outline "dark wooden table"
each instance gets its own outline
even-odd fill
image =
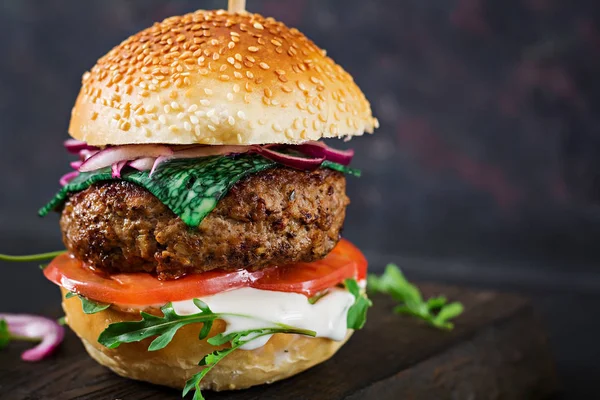
[[[422,285],[426,295],[442,294],[465,303],[465,313],[456,320],[456,328],[450,332],[435,330],[412,318],[395,315],[390,311],[393,305],[387,298],[375,297],[366,327],[355,334],[346,346],[331,360],[291,379],[238,392],[204,393],[208,399],[394,399],[545,399],[556,393],[558,386],[553,363],[544,334],[528,302],[520,296],[437,285]],[[128,380],[116,376],[90,359],[73,333],[68,331],[65,343],[51,359],[36,364],[20,362],[19,354],[26,346],[16,343],[0,354],[0,400],[99,399],[139,400],[144,399],[176,399],[180,397],[177,391]]]

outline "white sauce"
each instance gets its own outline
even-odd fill
[[[281,323],[297,328],[311,330],[316,332],[316,337],[322,337],[340,341],[344,339],[347,331],[347,312],[354,302],[354,296],[344,289],[338,288],[331,289],[328,294],[320,299],[314,304],[309,303],[306,296],[296,293],[292,293],[262,290],[251,288],[241,288],[201,298],[210,308],[214,313],[227,313],[247,316],[227,316],[222,319],[228,324],[225,334],[253,329],[275,328],[275,323]],[[196,314],[200,312],[191,299],[172,303],[177,314],[182,315]],[[239,348],[246,350],[251,350],[264,346],[268,341],[271,335],[266,335],[251,341]]]

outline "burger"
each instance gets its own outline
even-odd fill
[[[364,293],[367,263],[360,250],[340,236],[349,200],[345,192],[346,177],[360,174],[349,166],[354,151],[331,148],[319,140],[369,134],[378,126],[367,100],[350,75],[299,31],[259,14],[201,10],[187,15],[171,17],[126,39],[103,57],[82,77],[82,87],[72,112],[66,149],[79,157],[70,164],[74,170],[61,178],[62,189],[39,213],[61,212],[60,225],[66,250],[44,269],[45,276],[61,288],[66,321],[94,360],[123,377],[179,388],[202,399],[200,389],[222,390],[241,389],[290,377],[330,358],[365,321],[369,301]]]

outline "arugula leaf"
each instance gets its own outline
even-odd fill
[[[198,300],[193,301],[198,307],[200,303],[204,305],[199,308],[200,312],[196,314],[181,316],[176,313],[171,303],[167,304],[161,308],[163,315],[162,317],[153,315],[145,312],[141,312],[142,320],[116,323],[109,325],[101,334],[98,339],[98,342],[109,348],[117,348],[120,344],[125,343],[137,342],[154,336],[158,336],[151,344],[148,350],[155,351],[166,347],[170,342],[178,329],[188,324],[197,323],[210,323],[219,318],[221,314],[215,314],[203,303]],[[200,336],[204,339],[210,330],[203,327]]]
[[[182,394],[184,398],[191,390],[195,390],[193,400],[205,400],[201,393],[200,386],[201,381],[215,365],[231,353],[245,344],[263,336],[279,333],[289,333],[302,334],[313,337],[316,336],[316,332],[292,328],[274,328],[250,330],[238,332],[234,332],[224,335],[221,333],[209,339],[208,343],[214,346],[220,346],[230,341],[232,347],[220,350],[217,350],[212,353],[207,355],[199,362],[199,366],[206,367],[187,381]]]
[[[352,279],[346,279],[344,283],[347,289],[355,298],[355,302],[349,309],[347,317],[347,328],[357,330],[362,328],[366,322],[367,310],[372,304],[371,300],[362,294],[361,293],[360,288],[356,280]]]
[[[394,308],[395,313],[410,315],[423,320],[432,326],[440,329],[451,330],[454,326],[449,320],[459,316],[464,310],[463,306],[460,302],[455,302],[448,304],[446,298],[442,296],[431,298],[425,302],[419,289],[408,281],[398,267],[393,264],[389,264],[386,268],[383,274],[379,277],[370,273],[368,277],[367,287],[369,292],[376,293],[378,292],[389,295],[400,304]]]
[[[316,303],[322,298],[328,294],[328,290],[324,290],[309,298],[308,299],[309,304],[313,305]]]
[[[0,261],[17,262],[25,262],[40,261],[52,259],[59,255],[60,255],[66,252],[66,250],[62,250],[60,251],[50,252],[31,255],[26,255],[16,256],[12,255],[0,254]]]
[[[69,299],[73,297],[79,297],[82,305],[82,309],[84,313],[89,315],[97,313],[106,310],[112,305],[93,301],[86,298],[73,292],[70,292],[65,295],[65,299]]]
[[[0,319],[0,350],[7,346],[11,339],[11,335],[8,329],[8,324],[4,319]]]

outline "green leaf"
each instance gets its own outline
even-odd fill
[[[362,328],[366,322],[367,312],[369,307],[372,306],[372,302],[365,296],[361,292],[358,283],[353,279],[346,279],[344,283],[348,291],[355,297],[355,301],[348,311],[347,320],[347,328],[357,330]]]
[[[280,166],[280,164],[255,154],[246,154],[233,157],[229,156],[218,156],[189,159],[173,159],[162,163],[150,178],[149,171],[137,171],[131,168],[126,168],[121,175],[120,180],[131,182],[148,190],[177,215],[190,227],[196,228],[209,213],[215,208],[217,204],[238,181],[251,174]],[[44,216],[64,203],[70,193],[81,191],[98,182],[116,180],[112,176],[110,167],[91,172],[81,173],[61,189],[50,202],[39,211],[40,216]],[[335,163],[325,162],[322,167],[344,171],[354,175],[357,171]]]
[[[137,342],[152,337],[156,337],[149,347],[148,351],[155,351],[166,347],[170,342],[178,329],[188,324],[212,322],[220,317],[220,314],[215,314],[203,303],[206,307],[200,308],[200,313],[183,316],[178,315],[174,310],[170,302],[161,308],[163,317],[141,312],[142,321],[130,321],[111,324],[99,335],[98,342],[109,348],[117,348],[120,344],[125,343]]]
[[[8,329],[8,324],[4,319],[0,319],[0,350],[7,346],[11,339],[11,335]]]
[[[66,321],[66,316],[63,316],[57,319],[57,323],[61,326],[65,326],[67,324]]]
[[[443,296],[439,296],[441,297],[435,297],[428,299],[426,304],[429,311],[437,311],[439,310],[447,304],[447,299]]]
[[[81,301],[82,307],[83,312],[88,315],[97,313],[105,310],[109,308],[111,304],[100,303],[88,299],[82,296],[72,292],[68,292],[65,296],[65,299],[69,299],[74,297],[78,297]]]
[[[107,304],[96,302],[93,301],[85,298],[86,297],[79,296],[80,300],[82,304],[82,308],[84,313],[89,315],[90,314],[94,314],[103,311],[107,309],[111,306],[111,304]]]
[[[463,311],[463,307],[461,303],[455,302],[447,305],[447,299],[442,296],[431,298],[424,302],[420,291],[417,287],[409,282],[397,266],[389,263],[384,272],[380,277],[373,275],[368,275],[368,291],[372,293],[381,293],[389,295],[399,303],[394,309],[395,313],[409,315],[423,320],[432,326],[441,329],[452,330],[454,326],[449,320],[459,316]]]
[[[0,254],[0,261],[17,262],[25,262],[42,261],[52,259],[66,252],[64,249],[60,251],[50,252],[31,255],[24,255],[16,256],[12,255]]]
[[[465,310],[462,304],[458,302],[454,302],[444,306],[435,317],[433,320],[433,325],[447,329],[453,329],[454,325],[448,321],[460,315]]]
[[[328,294],[328,290],[325,290],[318,293],[312,297],[308,298],[308,300],[309,304],[313,305],[319,301],[322,298]]]
[[[217,350],[212,353],[207,355],[197,365],[206,367],[202,371],[196,374],[186,382],[183,392],[183,398],[192,390],[195,390],[194,400],[200,399],[204,399],[200,390],[200,385],[201,381],[215,365],[231,353],[243,345],[263,336],[278,333],[286,333],[303,334],[314,337],[316,332],[284,327],[285,328],[274,328],[250,330],[238,332],[233,332],[226,335],[220,334],[208,339],[208,343],[215,346],[220,346],[230,341],[232,347],[220,350]]]

